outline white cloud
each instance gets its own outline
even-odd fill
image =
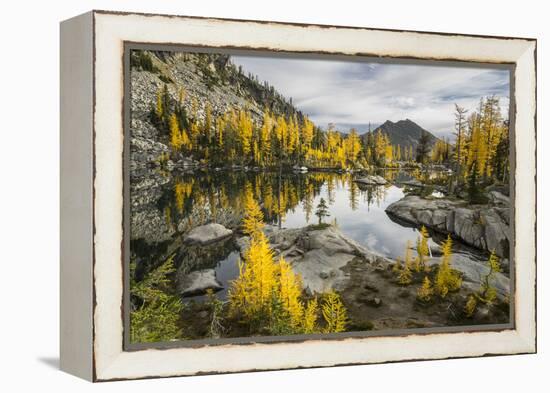
[[[473,111],[481,97],[494,94],[502,98],[501,103],[503,110],[507,113],[509,89],[509,71],[496,69],[398,64],[370,63],[352,61],[348,62],[329,60],[243,56],[234,56],[233,61],[254,74],[258,75],[261,80],[266,80],[287,97],[292,97],[295,105],[321,126],[333,123],[349,126],[356,125],[361,132],[365,131],[368,123],[379,124],[387,120],[396,121],[408,118],[436,134],[449,136],[454,123],[454,102]]]

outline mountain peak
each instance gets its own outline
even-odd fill
[[[381,125],[372,131],[371,133],[381,132],[387,134],[390,140],[393,145],[400,145],[402,148],[412,146],[415,150],[422,134],[427,132],[432,146],[438,138],[428,131],[426,130],[410,119],[407,118],[394,122],[387,120]],[[368,132],[361,136],[366,139]]]

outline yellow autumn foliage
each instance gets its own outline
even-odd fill
[[[433,295],[434,290],[433,289],[430,279],[426,276],[423,281],[423,285],[418,289],[417,294],[417,298],[421,301],[425,302],[429,302],[431,299]]]
[[[318,314],[318,303],[317,298],[313,298],[313,299],[309,301],[306,308],[305,308],[303,320],[303,333],[307,334],[314,333],[318,330],[317,326]]]
[[[182,144],[180,131],[176,115],[175,116],[175,113],[171,114],[169,119],[170,133],[170,144],[173,150],[177,150],[176,151],[180,149]]]
[[[392,271],[396,274],[399,274],[402,269],[402,265],[401,260],[400,258],[396,258],[396,260],[392,267]]]
[[[420,236],[417,242],[417,253],[418,255],[415,261],[415,272],[422,272],[420,271],[429,272],[429,267],[427,266],[427,262],[429,255],[429,248],[428,244],[429,234],[425,226],[422,224],[420,231]]]
[[[277,266],[279,282],[277,297],[285,312],[289,319],[290,325],[293,330],[299,327],[302,322],[304,315],[304,307],[300,298],[302,291],[301,277],[293,272],[292,267],[281,257]]]
[[[464,307],[464,311],[465,315],[469,318],[473,316],[475,312],[477,305],[477,299],[474,295],[470,295]]]
[[[183,212],[183,208],[185,200],[191,196],[193,186],[193,182],[191,181],[184,182],[180,181],[176,181],[174,185],[174,192],[176,205],[178,210],[180,214]]]
[[[276,268],[271,250],[264,234],[261,231],[258,235],[251,239],[250,245],[244,256],[243,260],[239,264],[240,273],[238,278],[233,281],[229,293],[230,309],[233,313],[242,312],[247,319],[252,320],[269,315],[271,305],[272,295],[277,285],[275,277]]]
[[[244,111],[240,111],[238,119],[238,134],[242,146],[242,150],[244,155],[248,155],[250,153],[252,146],[253,125],[252,120],[250,113]]]
[[[158,118],[162,118],[164,113],[163,101],[163,97],[162,90],[160,87],[157,91],[157,98],[156,96],[157,101],[156,103],[155,112]]]
[[[497,293],[496,289],[492,283],[495,274],[501,271],[500,261],[494,250],[490,254],[487,264],[489,268],[489,272],[483,277],[481,288],[481,292],[479,296],[482,301],[489,304],[495,301],[497,297]]]
[[[169,119],[170,135],[170,145],[173,151],[179,151],[183,147],[190,149],[191,147],[191,142],[188,136],[186,131],[182,129],[180,130],[178,121],[175,113],[171,114]]]
[[[243,233],[244,233],[252,238],[258,237],[262,230],[264,226],[263,219],[263,214],[260,207],[255,199],[251,188],[248,182],[245,189],[244,205],[245,211],[245,215],[243,221]]]
[[[322,314],[326,324],[324,331],[326,333],[336,333],[345,331],[348,320],[347,315],[347,311],[341,300],[340,296],[336,292],[332,291],[324,295],[322,309]]]
[[[440,298],[445,298],[449,292],[457,291],[462,286],[462,280],[458,272],[451,268],[452,248],[452,241],[449,235],[443,246],[443,255],[435,280],[435,291]]]
[[[282,257],[275,263],[268,239],[262,231],[263,224],[261,211],[256,201],[251,194],[253,190],[249,189],[245,205],[244,231],[250,236],[250,247],[244,252],[243,260],[239,262],[239,277],[232,282],[228,293],[230,313],[234,316],[240,316],[248,323],[255,326],[264,326],[269,330],[277,334],[312,333],[319,330],[317,323],[319,311],[318,300],[314,298],[305,303],[301,296],[303,291],[301,277],[293,271],[289,263]],[[323,298],[322,312],[326,325],[326,331],[335,332],[340,332],[345,330],[347,319],[347,312],[338,294],[331,292]]]
[[[412,281],[412,273],[411,268],[412,264],[411,255],[411,248],[410,241],[407,241],[406,249],[405,254],[405,260],[403,266],[398,273],[398,283],[402,285],[409,285]]]

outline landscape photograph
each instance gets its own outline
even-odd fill
[[[160,343],[191,340],[283,337],[358,332],[381,334],[426,328],[463,330],[509,324],[513,305],[510,185],[510,69],[497,66],[409,61],[241,52],[179,51],[129,49],[126,135],[128,142],[127,178],[129,182],[128,224],[125,230],[131,248],[127,251],[129,343]]]

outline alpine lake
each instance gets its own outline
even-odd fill
[[[326,201],[330,216],[323,218],[324,222],[335,226],[347,237],[376,253],[392,259],[403,258],[407,245],[415,245],[419,235],[419,228],[386,214],[385,207],[411,193],[419,190],[404,184],[418,177],[418,171],[387,169],[375,172],[389,181],[386,185],[365,185],[355,182],[353,174],[344,172],[322,171],[297,172],[292,171],[196,170],[192,172],[172,175],[160,186],[160,197],[152,206],[154,216],[160,217],[171,230],[168,238],[158,242],[145,242],[141,233],[139,238],[132,237],[132,258],[141,261],[142,269],[157,264],[160,259],[174,254],[174,265],[179,269],[173,280],[197,270],[214,269],[216,279],[224,288],[214,293],[219,300],[226,300],[232,280],[238,277],[240,256],[237,240],[242,236],[239,229],[244,211],[245,192],[251,192],[261,205],[266,225],[278,228],[300,228],[320,223],[315,211],[322,198]],[[233,235],[210,244],[185,244],[182,240],[183,236],[194,228],[210,222],[217,222],[233,230]],[[487,260],[486,253],[455,241],[452,252],[479,261]],[[183,302],[205,302],[207,297],[203,294],[182,297]],[[432,247],[442,244],[445,238],[432,232],[428,243]],[[446,175],[442,170],[421,174],[431,179]],[[430,191],[430,197],[437,198],[445,195],[438,191]],[[136,195],[144,191],[135,190]]]

